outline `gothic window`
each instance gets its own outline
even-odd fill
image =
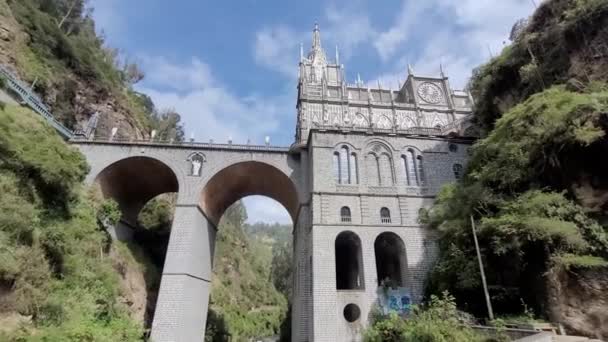
[[[420,186],[424,186],[426,183],[426,178],[424,170],[423,158],[422,156],[418,156],[417,158],[418,178],[419,184]]]
[[[405,163],[407,172],[406,174],[407,180],[407,184],[411,186],[417,186],[418,184],[418,178],[417,174],[416,165],[415,153],[413,149],[408,149],[405,156]]]
[[[345,223],[349,223],[352,221],[350,208],[346,206],[343,206],[340,211],[341,221],[341,222]]]
[[[364,289],[363,266],[361,242],[358,236],[354,232],[346,231],[339,234],[335,241],[335,261],[336,283],[336,288],[339,290],[345,290]]]
[[[338,152],[334,152],[333,157],[334,171],[334,175],[336,183],[340,183],[341,169],[340,160],[340,156]]]
[[[388,208],[384,207],[380,210],[381,223],[391,223],[391,220],[390,211]]]
[[[334,152],[333,156],[334,168],[334,175],[336,183],[341,184],[358,184],[358,162],[356,154],[353,152],[351,152],[349,146],[343,145],[338,150]]]
[[[405,279],[407,268],[405,245],[400,237],[394,233],[386,232],[379,235],[376,239],[374,243],[377,273],[378,286],[403,287],[406,285]]]
[[[340,163],[341,167],[340,178],[340,182],[338,183],[345,184],[350,184],[351,182],[350,178],[349,155],[349,150],[347,146],[342,146],[340,150]]]
[[[358,177],[358,172],[357,157],[355,153],[351,153],[350,158],[350,174],[351,184],[358,184],[359,180]]]
[[[456,180],[460,180],[462,176],[463,166],[460,164],[454,164],[453,166],[453,170],[454,176]]]
[[[380,186],[380,168],[378,159],[375,154],[369,153],[366,157],[367,182],[371,186]]]
[[[385,186],[393,186],[393,170],[392,165],[391,158],[388,154],[384,153],[379,156],[380,174],[380,185]]]

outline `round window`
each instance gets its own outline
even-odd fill
[[[356,321],[360,318],[361,312],[359,307],[355,304],[350,304],[346,305],[343,312],[344,317],[347,321],[351,323]]]
[[[458,150],[458,145],[451,143],[449,145],[449,151],[452,152],[457,152]]]

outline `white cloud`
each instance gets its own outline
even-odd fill
[[[255,94],[243,97],[235,94],[214,78],[208,65],[196,58],[192,58],[189,63],[183,64],[171,62],[164,57],[142,57],[146,79],[138,90],[147,94],[151,97],[158,108],[174,108],[181,116],[186,125],[187,139],[193,133],[196,141],[208,141],[212,139],[216,142],[226,143],[231,136],[235,143],[244,143],[250,138],[253,143],[262,144],[265,135],[271,135],[279,130],[279,115],[283,115],[290,110],[292,98],[287,99],[289,94],[280,93],[272,97],[266,97]]]
[[[400,46],[409,39],[414,32],[421,29],[420,23],[423,19],[425,10],[432,6],[432,1],[423,1],[411,0],[409,1],[404,1],[403,5],[396,18],[393,25],[388,30],[379,33],[375,40],[374,45],[379,55],[384,62],[395,54]]]
[[[304,44],[304,54],[309,52],[313,26],[306,30],[298,31],[285,25],[277,25],[263,28],[256,32],[253,53],[256,63],[281,73],[291,79],[295,79],[298,71],[299,48],[301,43]],[[334,60],[335,45],[339,46],[342,62],[349,58],[357,47],[370,42],[376,34],[368,16],[353,6],[340,8],[331,6],[324,9],[324,14],[327,24],[320,27],[323,46],[330,60]]]
[[[194,56],[187,65],[182,65],[176,64],[161,56],[142,56],[140,65],[147,71],[145,79],[147,84],[157,87],[168,88],[179,91],[185,91],[193,89],[202,89],[210,87],[214,82],[209,66]]]
[[[247,209],[248,217],[247,222],[251,224],[258,222],[274,223],[277,222],[281,224],[292,224],[292,220],[287,211],[281,204],[274,200],[263,196],[249,196],[242,199]]]
[[[331,6],[325,9],[325,15],[329,25],[323,29],[323,34],[324,38],[338,46],[343,59],[347,59],[351,57],[355,49],[359,46],[370,41],[376,34],[367,15],[357,10],[357,8],[338,8]],[[328,53],[333,52],[333,48],[325,47]]]
[[[527,0],[465,0],[457,2],[450,0],[431,0],[424,2],[410,0],[404,2],[393,26],[380,34],[375,46],[382,60],[402,54],[389,72],[382,73],[380,79],[404,77],[408,61],[413,65],[415,74],[434,76],[439,75],[439,63],[443,64],[444,70],[449,77],[454,88],[461,88],[465,86],[473,68],[481,64],[489,58],[490,51],[495,55],[501,51],[507,40],[511,27],[518,19],[528,16],[533,10],[532,4]],[[428,20],[429,14],[436,18],[450,18],[444,22]],[[418,51],[406,50],[407,45],[419,47]]]
[[[297,65],[299,44],[303,37],[303,33],[297,33],[285,26],[276,26],[278,27],[265,28],[257,32],[254,47],[254,55],[255,61],[259,64],[267,67],[272,70],[280,72],[289,78],[294,79],[297,75]]]
[[[127,22],[125,18],[117,13],[117,9],[120,5],[121,0],[92,0],[90,3],[90,7],[94,8],[93,14],[96,24],[97,32],[103,32],[106,37],[114,42],[118,41],[123,37],[122,33],[126,31]]]

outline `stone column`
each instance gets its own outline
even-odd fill
[[[179,342],[202,341],[204,337],[211,281],[215,237],[217,228],[206,217],[197,205],[176,205],[174,219],[164,267],[151,333],[151,341],[158,342]]]

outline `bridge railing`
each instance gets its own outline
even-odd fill
[[[187,141],[174,141],[146,140],[116,138],[103,138],[97,137],[93,139],[87,139],[86,137],[74,136],[70,141],[74,143],[89,144],[102,144],[125,145],[139,145],[163,147],[188,147],[214,149],[221,149],[242,150],[272,152],[288,152],[290,148],[283,146],[263,145],[219,143]]]
[[[66,127],[57,120],[43,103],[41,99],[30,89],[22,83],[7,69],[4,66],[0,65],[0,74],[6,79],[8,87],[18,95],[22,100],[25,103],[41,116],[54,128],[67,139],[71,139],[74,134],[71,130]]]

